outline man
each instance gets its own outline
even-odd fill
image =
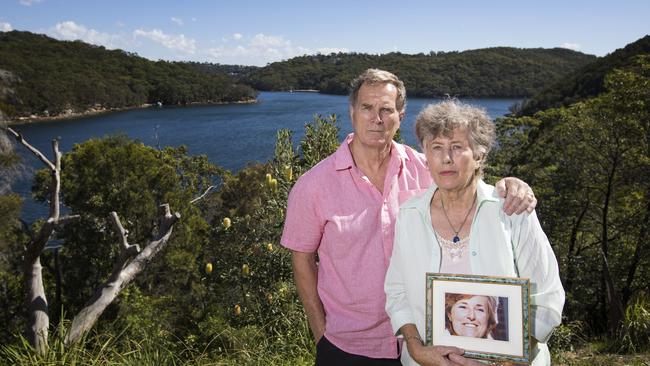
[[[352,82],[349,110],[354,132],[347,137],[338,150],[301,176],[290,193],[285,224],[281,244],[291,250],[295,281],[317,346],[316,365],[400,365],[398,342],[393,333],[385,309],[384,280],[392,252],[395,220],[400,204],[428,188],[432,182],[424,156],[407,146],[393,142],[393,138],[405,114],[406,94],[403,83],[392,73],[370,68]],[[509,214],[535,208],[535,199],[527,184],[513,178],[507,178],[496,184],[503,194],[508,193],[504,210]]]

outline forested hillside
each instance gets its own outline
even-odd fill
[[[131,107],[160,102],[166,105],[232,102],[255,99],[256,89],[272,91],[310,89],[333,94],[346,94],[350,80],[368,67],[378,67],[394,72],[405,82],[410,96],[437,97],[448,95],[462,97],[519,97],[532,96],[570,72],[594,61],[596,57],[565,49],[521,49],[501,47],[458,52],[434,52],[414,55],[398,53],[375,55],[357,53],[303,56],[261,67],[202,63],[154,62],[121,50],[111,50],[77,41],[60,41],[41,35],[25,32],[15,31],[0,33],[0,107],[11,119],[33,115],[50,116],[88,111]]]
[[[650,53],[650,34],[642,38],[595,61],[575,71],[568,76],[548,86],[542,91],[526,102],[516,114],[521,115],[531,115],[538,111],[546,109],[569,105],[578,101],[595,96],[605,91],[605,75],[613,69],[634,65],[636,56]]]
[[[388,70],[398,75],[405,82],[409,96],[428,97],[436,97],[448,95],[462,97],[514,97],[531,96],[569,72],[594,61],[597,57],[565,49],[521,49],[500,47],[458,52],[435,52],[411,55],[398,52],[380,55],[361,54],[357,53],[304,56],[276,63],[254,70],[249,74],[248,81],[254,88],[261,90],[315,89],[325,93],[346,94],[350,80],[367,68],[374,67]]]
[[[206,74],[187,64],[162,61],[154,62],[121,50],[108,50],[103,47],[90,45],[79,41],[59,41],[43,35],[14,31],[0,33],[0,108],[11,117],[35,115],[44,116],[86,111],[90,109],[107,109],[139,106],[146,103],[180,104],[233,102],[255,99],[256,93],[251,87],[236,83],[229,75],[216,73]]]

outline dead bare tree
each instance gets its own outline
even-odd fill
[[[116,230],[120,237],[120,255],[113,268],[112,274],[104,284],[98,289],[85,307],[76,315],[66,336],[65,343],[70,344],[79,340],[85,332],[91,328],[108,305],[116,298],[120,291],[134,279],[166,244],[171,235],[174,223],[180,218],[179,212],[172,215],[168,203],[159,207],[160,216],[158,229],[158,233],[141,251],[138,245],[132,245],[128,243],[128,231],[124,229],[116,212],[111,212],[111,217]],[[135,258],[131,259],[136,254]]]
[[[44,289],[40,256],[53,232],[62,225],[80,217],[76,214],[60,217],[61,159],[58,140],[51,141],[55,160],[50,162],[41,152],[26,141],[21,134],[7,126],[6,131],[36,156],[51,172],[51,183],[49,188],[50,200],[49,216],[36,235],[32,235],[32,239],[27,247],[24,259],[24,275],[28,293],[27,303],[29,318],[26,334],[27,339],[37,352],[44,353],[48,346],[49,317],[47,300]],[[65,344],[75,343],[92,327],[105,309],[118,295],[123,288],[131,282],[166,245],[172,233],[173,225],[181,218],[179,213],[171,214],[169,204],[159,206],[160,216],[157,233],[153,233],[152,238],[141,252],[139,245],[128,244],[128,232],[122,225],[116,212],[111,212],[110,217],[120,239],[120,254],[107,281],[97,290],[86,306],[75,316],[65,339]]]
[[[47,349],[49,321],[48,305],[43,284],[42,267],[40,260],[40,256],[53,232],[59,227],[67,222],[79,218],[75,215],[60,217],[60,190],[61,154],[59,150],[59,142],[56,138],[52,140],[52,146],[54,157],[53,162],[25,140],[22,135],[8,126],[7,131],[20,143],[36,156],[50,170],[51,182],[49,189],[50,196],[49,217],[43,224],[38,233],[32,236],[25,253],[23,270],[25,283],[28,291],[27,306],[29,317],[26,332],[26,338],[39,353],[44,353]]]

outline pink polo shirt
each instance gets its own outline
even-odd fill
[[[397,344],[385,309],[384,281],[393,247],[394,227],[399,205],[409,198],[423,192],[431,183],[431,178],[423,155],[404,145],[393,143],[383,194],[378,191],[355,165],[348,145],[354,137],[351,133],[335,153],[326,158],[299,178],[289,195],[286,219],[281,243],[287,248],[302,252],[318,252],[318,293],[324,307],[326,318],[325,337],[337,347],[349,353],[375,358],[397,358]]]

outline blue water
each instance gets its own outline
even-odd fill
[[[259,95],[257,104],[150,108],[126,111],[72,120],[47,122],[15,126],[31,144],[41,150],[46,156],[51,157],[51,138],[60,137],[60,148],[62,152],[70,151],[73,145],[94,137],[101,137],[114,134],[124,134],[147,145],[160,147],[186,145],[190,154],[206,154],[211,162],[235,172],[253,161],[264,162],[272,158],[276,133],[279,129],[288,129],[294,132],[294,142],[297,143],[304,134],[304,125],[312,120],[314,114],[328,115],[337,114],[341,131],[340,140],[352,130],[348,112],[347,97],[308,93],[263,92]],[[29,222],[48,213],[46,207],[31,200],[31,176],[13,183],[13,190],[26,198],[22,218]],[[410,145],[416,146],[413,130],[414,119],[423,106],[437,99],[408,99],[406,116],[401,125],[402,138]],[[520,100],[516,99],[469,99],[464,101],[485,108],[490,116],[494,118],[508,113],[508,108]],[[16,146],[16,150],[22,155],[26,164],[36,169],[42,168],[42,164],[21,146]]]

